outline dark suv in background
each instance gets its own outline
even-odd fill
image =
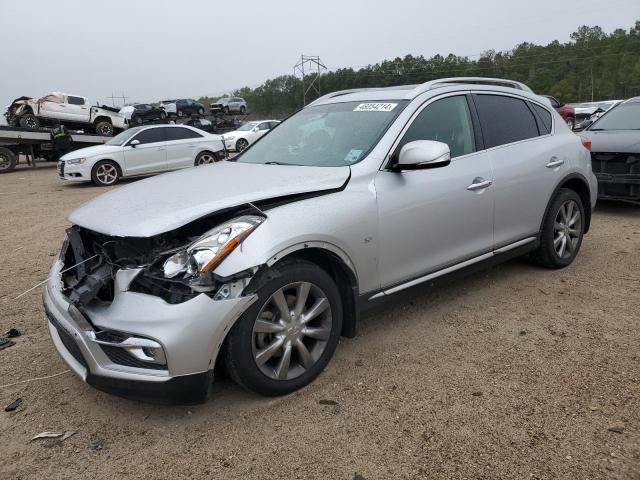
[[[176,99],[174,100],[165,100],[161,102],[161,108],[165,111],[168,116],[176,116],[181,117],[195,114],[204,115],[205,111],[204,105],[192,99]]]

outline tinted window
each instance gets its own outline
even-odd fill
[[[81,97],[72,96],[68,96],[67,99],[68,99],[68,103],[74,105],[84,105],[85,102],[83,98]]]
[[[170,128],[165,128],[166,132],[167,140],[181,140],[185,139],[198,138],[203,136],[189,129],[185,128],[175,127]]]
[[[432,140],[442,142],[449,145],[452,158],[471,153],[475,151],[475,140],[472,122],[466,98],[462,96],[454,96],[439,100],[429,105],[420,112],[407,131],[399,145],[399,149],[407,143],[418,140]]]
[[[475,95],[479,115],[482,125],[485,138],[485,146],[489,148],[539,136],[537,125],[534,116],[524,101],[513,97],[494,95]]]
[[[137,135],[136,135],[134,139],[139,141],[141,144],[145,144],[165,141],[164,133],[163,132],[164,128],[154,128],[150,129],[144,130]]]
[[[280,122],[271,122],[271,126],[270,128],[272,129],[276,127]]]
[[[560,104],[554,97],[548,96],[547,98],[549,99],[553,108],[559,108]]]
[[[546,109],[536,104],[531,104],[536,112],[541,121],[541,125],[540,125],[542,134],[548,134],[551,132],[552,122],[552,117],[550,112]]]
[[[258,130],[265,131],[263,130],[268,130],[270,129],[270,125],[269,122],[264,122],[260,124],[259,123]]]

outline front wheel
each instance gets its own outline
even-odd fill
[[[181,118],[184,116],[184,112],[181,110],[177,110],[177,116]]]
[[[205,151],[198,154],[195,160],[195,166],[197,166],[209,164],[214,163],[217,159],[216,157],[213,153]]]
[[[225,364],[230,375],[238,384],[251,391],[270,396],[287,394],[306,386],[318,376],[329,362],[337,346],[342,326],[342,302],[336,285],[331,277],[322,269],[314,264],[299,260],[291,260],[275,266],[257,292],[258,300],[252,304],[232,328],[225,342],[224,351]]]
[[[246,107],[245,106],[241,106],[240,109],[240,114],[244,115],[246,111]]]
[[[93,183],[99,186],[110,186],[116,184],[120,177],[120,171],[118,166],[115,162],[107,160],[108,161],[100,161],[93,167],[91,176]]]
[[[239,153],[245,150],[249,145],[247,140],[245,139],[239,139],[238,141],[237,139],[235,150]]]
[[[40,126],[40,121],[33,113],[28,113],[21,116],[19,120],[20,127],[37,130]]]
[[[535,262],[544,267],[557,269],[566,267],[572,263],[580,248],[583,238],[585,213],[581,198],[574,190],[566,189],[560,189],[549,209],[544,220],[539,247],[532,257]]]
[[[167,117],[167,115],[165,111],[161,111],[160,114],[160,118],[161,120],[165,120]]]

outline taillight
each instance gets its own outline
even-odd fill
[[[581,136],[581,141],[583,146],[588,150],[591,151],[592,143],[588,138],[582,137]]]

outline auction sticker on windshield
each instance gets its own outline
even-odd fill
[[[395,103],[362,103],[357,106],[353,111],[360,112],[390,112],[399,104]]]

